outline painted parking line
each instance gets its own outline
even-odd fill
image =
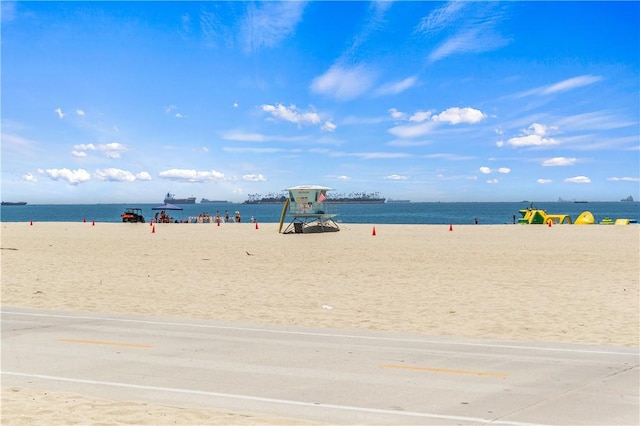
[[[96,345],[120,346],[126,347],[145,348],[151,348],[154,346],[141,344],[125,343],[118,342],[98,341],[89,340],[69,339],[58,339],[59,341],[71,343],[93,344]]]
[[[510,374],[502,373],[484,372],[478,371],[458,370],[437,368],[421,367],[415,366],[397,365],[383,364],[378,367],[384,368],[399,369],[404,369],[416,371],[422,371],[442,373],[456,374],[471,375],[486,376],[497,377],[508,377]]]

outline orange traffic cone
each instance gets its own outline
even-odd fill
[[[33,224],[33,221],[30,221],[30,226],[34,225]]]
[[[452,224],[450,224],[449,231],[453,231]]]
[[[217,225],[219,228],[220,224],[220,221],[217,221]]]
[[[155,226],[152,226],[152,232],[150,233],[155,233]]]
[[[95,221],[92,221],[92,226],[95,226]]]
[[[259,229],[258,223],[256,221],[255,226],[256,231],[258,229]]]
[[[552,221],[550,218],[548,221],[548,227],[552,227]]]
[[[372,232],[372,236],[376,236],[376,230],[374,225]]]

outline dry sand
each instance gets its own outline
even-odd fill
[[[342,225],[339,233],[278,235],[277,224],[200,224],[156,224],[154,229],[148,224],[60,223],[2,223],[2,305],[63,310],[198,318],[255,323],[380,330],[496,339],[639,346],[640,226],[464,225],[449,230],[449,225],[377,225],[374,237],[372,225]],[[292,424],[301,422],[203,410],[185,410],[178,407],[160,407],[132,402],[98,401],[82,396],[2,388],[2,424]]]

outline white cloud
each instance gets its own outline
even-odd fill
[[[585,176],[575,176],[577,177],[573,177],[565,179],[564,181],[568,183],[589,183],[591,182],[590,178],[589,178]]]
[[[159,177],[167,180],[191,182],[208,182],[224,180],[224,174],[215,170],[207,171],[200,171],[184,169],[170,169],[159,173]]]
[[[338,65],[334,65],[326,72],[322,75],[315,78],[311,84],[310,89],[315,93],[331,97],[339,101],[346,101],[356,98],[369,91],[376,79],[375,74],[362,65],[357,66],[350,68],[346,68]]]
[[[418,124],[406,124],[393,127],[387,131],[398,138],[413,138],[423,136],[431,132],[434,127],[439,123],[448,123],[454,125],[463,123],[468,124],[473,124],[478,122],[487,117],[482,111],[472,108],[467,107],[463,108],[453,107],[433,116],[430,111],[419,111],[415,113],[410,117],[410,121],[420,123]],[[397,113],[397,110],[393,109],[391,113]]]
[[[246,181],[257,182],[262,182],[267,181],[266,177],[261,174],[248,174],[242,176],[242,180]]]
[[[86,157],[87,155],[86,151],[99,151],[104,152],[107,157],[116,159],[121,157],[121,152],[127,151],[128,149],[126,146],[117,142],[95,145],[91,143],[89,144],[77,144],[73,146],[74,150],[72,151],[72,155],[79,158],[82,157]]]
[[[38,182],[37,178],[31,173],[27,173],[21,176],[22,180],[29,182],[34,182],[32,183]]]
[[[326,121],[322,127],[321,128],[322,130],[330,132],[334,132],[336,130],[337,126],[333,123],[330,121]]]
[[[412,115],[409,119],[409,121],[416,122],[421,122],[427,120],[431,118],[433,112],[431,111],[418,111]]]
[[[382,86],[376,90],[375,94],[379,96],[386,95],[393,95],[401,93],[405,91],[414,86],[417,82],[417,77],[413,76],[400,81],[386,84]]]
[[[235,108],[239,107],[239,105],[236,101],[235,103],[234,101],[233,106]]]
[[[537,179],[537,183],[542,184],[548,184],[552,183],[552,180],[550,179],[544,179],[540,178],[542,179]]]
[[[435,126],[435,122],[429,121],[416,125],[402,125],[393,127],[387,131],[398,138],[411,138],[423,136],[431,132],[431,131]]]
[[[138,180],[146,181],[150,181],[152,178],[150,174],[148,172],[144,171],[135,175]]]
[[[95,175],[98,179],[107,181],[120,182],[135,182],[136,178],[133,173],[123,170],[115,168],[109,168],[105,169],[100,169],[96,170]]]
[[[640,180],[640,178],[638,177],[612,177],[607,179],[607,180],[612,181],[622,181],[635,182],[639,182]]]
[[[90,150],[96,150],[97,148],[95,145],[91,144],[78,144],[73,146],[73,148],[76,150],[83,150],[81,151]]]
[[[393,174],[392,175],[386,176],[385,179],[390,180],[408,180],[409,178],[408,176]]]
[[[506,167],[502,167],[498,168],[497,172],[503,174],[507,174],[511,173],[511,169]]]
[[[85,116],[85,112],[83,110],[79,109],[77,109],[76,112],[77,115],[80,116]]]
[[[484,173],[482,174],[487,174],[491,173],[491,169],[488,167],[484,166],[479,168],[479,172]]]
[[[344,175],[340,175],[342,176],[338,176],[337,179],[341,181],[346,181],[351,179],[351,177]]]
[[[403,120],[406,118],[406,114],[400,111],[399,111],[395,108],[391,108],[387,111],[389,112],[391,117],[396,120]]]
[[[540,146],[549,146],[558,144],[559,142],[552,138],[545,137],[549,132],[551,130],[555,130],[555,128],[547,126],[538,123],[534,123],[527,129],[521,132],[525,135],[511,138],[506,142],[513,147]]]
[[[61,108],[58,108],[54,110],[60,119],[61,119],[66,115],[62,112]]]
[[[486,118],[486,115],[479,110],[472,108],[462,108],[454,107],[446,110],[439,114],[432,117],[432,121],[440,121],[447,122],[451,124],[470,123],[476,123]]]
[[[575,164],[577,160],[576,158],[557,157],[553,157],[555,158],[548,159],[542,162],[542,166],[567,166]]]
[[[489,184],[495,184],[499,183],[499,180],[494,178],[495,179],[488,179],[486,182]]]
[[[91,177],[90,173],[83,169],[72,170],[65,168],[60,169],[52,169],[40,170],[40,172],[47,175],[51,179],[56,181],[61,180],[67,181],[70,185],[77,185],[89,181]]]
[[[270,113],[273,117],[301,125],[306,124],[319,124],[321,120],[319,115],[314,112],[309,112],[299,113],[296,106],[294,105],[287,107],[281,104],[271,105],[265,104],[261,105],[261,109],[266,112]]]

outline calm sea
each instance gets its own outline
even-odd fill
[[[327,205],[327,212],[339,214],[335,220],[343,223],[378,224],[474,224],[476,217],[479,224],[498,224],[513,223],[514,218],[520,218],[519,210],[529,207],[531,203],[519,202],[508,203],[502,202],[478,202],[444,203],[424,202],[426,203],[391,203],[367,205],[353,204]],[[0,211],[0,221],[5,222],[73,222],[82,220],[101,222],[121,222],[120,214],[128,207],[140,207],[147,221],[153,217],[155,212],[152,208],[156,204],[80,204],[78,205],[42,205],[8,206],[2,207]],[[592,202],[584,203],[562,202],[542,202],[534,203],[534,207],[546,210],[549,214],[568,214],[574,221],[582,211],[590,211],[598,222],[604,218],[626,218],[638,221],[640,217],[640,202]],[[259,223],[279,223],[282,205],[276,204],[255,205],[227,203],[208,204],[181,205],[182,211],[170,212],[175,219],[182,220],[205,212],[214,215],[218,210],[223,217],[228,210],[232,218],[236,210],[241,213],[243,222],[248,222],[253,215]]]

